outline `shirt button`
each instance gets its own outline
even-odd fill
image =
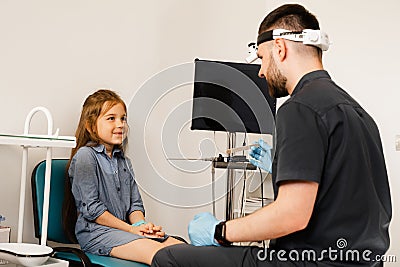
[[[86,206],[86,203],[81,204],[84,206]]]
[[[126,172],[126,168],[122,169],[125,171],[123,172]]]
[[[117,191],[120,191],[120,187],[119,188],[118,186]]]

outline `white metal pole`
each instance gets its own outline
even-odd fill
[[[28,149],[27,147],[23,147],[23,153],[22,162],[21,173],[20,190],[19,211],[18,225],[18,229],[17,242],[20,243],[22,242],[23,232],[24,211],[25,201],[26,181],[27,167]]]
[[[42,223],[41,240],[40,244],[45,246],[47,242],[48,217],[49,205],[50,192],[51,174],[52,151],[52,150],[51,146],[47,148],[46,159],[45,179],[44,190],[43,200]]]
[[[46,246],[47,235],[48,215],[49,199],[50,183],[51,165],[52,149],[47,147],[45,183],[43,209],[42,232],[41,244]],[[26,181],[27,167],[28,151],[28,147],[23,146],[23,153],[21,173],[21,181],[19,210],[18,229],[17,242],[22,243],[23,232],[24,212],[25,201]],[[33,116],[35,114],[39,111],[42,111],[46,115],[48,127],[48,135],[50,138],[52,134],[53,122],[51,114],[47,108],[41,107],[34,107],[28,114],[25,120],[24,129],[24,135],[29,135],[30,123]]]

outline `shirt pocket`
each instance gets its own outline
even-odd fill
[[[82,218],[83,219],[78,219],[76,223],[76,230],[77,234],[84,232],[91,232],[92,230],[92,223]]]

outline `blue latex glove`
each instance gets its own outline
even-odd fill
[[[272,165],[271,150],[271,146],[270,146],[265,142],[261,139],[255,143],[260,145],[258,147],[252,146],[251,148],[251,152],[249,153],[250,159],[249,161],[255,166],[260,168],[270,173],[272,172]]]
[[[216,246],[220,246],[216,240],[214,239],[215,227],[220,221],[215,218],[212,214],[208,212],[203,212],[205,213],[200,213],[195,215],[193,220],[189,223],[188,230],[189,237],[193,246],[209,246],[213,245]]]

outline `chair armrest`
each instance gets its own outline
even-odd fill
[[[84,267],[92,267],[92,264],[89,258],[88,257],[81,249],[69,247],[55,247],[53,248],[54,252],[62,252],[71,253],[77,256],[80,260],[83,266]]]

